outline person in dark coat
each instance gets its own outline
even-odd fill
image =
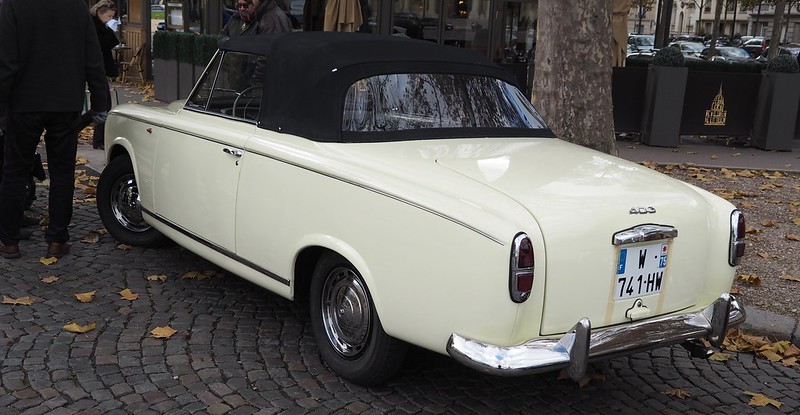
[[[228,22],[222,30],[221,35],[228,37],[233,37],[241,35],[255,34],[255,7],[252,0],[238,0],[236,5],[238,13],[232,15]]]
[[[0,190],[0,254],[5,258],[18,258],[22,255],[18,244],[23,213],[26,185],[29,181],[37,147],[43,132],[50,178],[49,203],[49,223],[45,233],[48,256],[61,257],[70,251],[68,226],[72,215],[79,116],[84,104],[86,84],[91,94],[90,107],[97,123],[104,122],[106,117],[108,87],[99,43],[92,19],[83,0],[5,0],[0,12],[0,118],[7,114],[7,126],[5,133],[4,175]]]
[[[289,32],[293,31],[292,23],[282,6],[279,6],[277,2],[283,0],[252,0],[255,6],[256,18],[256,34]]]
[[[107,0],[101,0],[89,9],[93,21],[95,30],[97,34],[104,65],[105,73],[108,78],[116,78],[118,75],[118,67],[113,55],[113,48],[120,43],[116,35],[112,29],[107,26],[107,23],[113,19],[116,12],[116,8],[114,2]],[[92,144],[94,149],[104,149],[104,131],[105,123],[101,124],[95,124],[93,134]],[[81,130],[92,122],[92,114],[87,112],[81,118],[81,124],[78,130]],[[111,106],[111,98],[109,90],[106,97],[108,102],[106,111],[110,110]]]

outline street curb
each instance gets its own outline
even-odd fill
[[[771,340],[788,340],[796,345],[800,346],[800,328],[796,319],[788,316],[782,315],[752,307],[745,307],[746,315],[746,320],[740,326],[741,330],[749,333],[767,337]]]

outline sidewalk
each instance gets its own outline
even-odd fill
[[[774,170],[800,172],[800,140],[795,140],[792,152],[765,151],[756,148],[728,143],[721,139],[707,139],[695,137],[683,137],[679,148],[668,148],[652,147],[641,144],[631,138],[620,137],[617,141],[618,157],[639,163],[650,162],[661,164],[693,164],[700,167],[765,170]],[[794,318],[746,306],[747,319],[741,327],[745,331],[779,340],[790,340],[800,346],[800,323]],[[77,156],[85,159],[87,167],[100,173],[105,166],[104,151],[92,149],[91,144],[79,143]],[[119,103],[140,102],[144,96],[143,92],[127,85],[113,84],[118,92]]]

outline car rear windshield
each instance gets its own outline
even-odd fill
[[[449,128],[517,128],[546,129],[545,123],[524,95],[515,87],[501,80],[480,76],[460,74],[420,74],[409,73],[372,76],[358,81],[351,86],[346,95],[341,130],[352,132],[370,132]]]

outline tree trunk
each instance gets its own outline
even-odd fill
[[[720,21],[722,13],[722,9],[724,4],[724,0],[717,0],[715,11],[714,23],[712,30],[712,36],[709,48],[708,55],[709,57],[713,56],[716,48],[716,43],[718,38],[720,34]]]
[[[532,101],[555,134],[564,140],[611,154],[616,154],[612,107],[611,86],[612,57],[611,2],[604,0],[585,0],[578,2],[566,2],[559,0],[540,0],[539,5],[539,36],[535,62]]]
[[[778,46],[780,45],[783,28],[783,18],[786,4],[786,0],[775,0],[775,10],[773,22],[773,29],[769,45],[768,59],[771,59],[778,54]]]

